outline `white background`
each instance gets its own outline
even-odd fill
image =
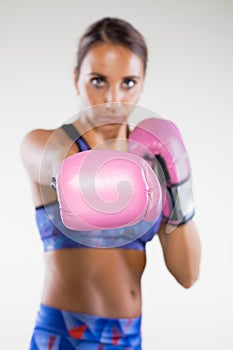
[[[144,350],[183,350],[208,350],[233,350],[233,280],[232,179],[232,140],[233,124],[232,120],[233,62],[232,36],[233,32],[233,3],[229,0],[166,0],[122,1],[80,1],[11,0],[0,3],[0,97],[1,139],[1,253],[0,344],[1,349],[27,349],[40,299],[44,271],[42,247],[34,220],[34,212],[26,173],[22,165],[19,153],[20,143],[25,133],[34,128],[54,128],[78,112],[79,102],[73,87],[72,74],[78,40],[87,26],[94,21],[108,15],[127,19],[143,33],[148,44],[150,56],[145,88],[139,105],[153,110],[165,118],[172,119],[182,132],[192,163],[195,201],[196,205],[196,221],[202,241],[202,259],[200,279],[190,290],[182,289],[166,269],[157,237],[147,246],[148,262],[142,283],[143,289],[143,338]]]

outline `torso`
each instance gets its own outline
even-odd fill
[[[109,248],[80,248],[78,249],[63,249],[46,253],[46,264],[47,268],[42,301],[45,304],[70,311],[86,313],[106,317],[136,317],[140,315],[141,311],[141,297],[140,280],[145,264],[145,253],[140,251]]]
[[[146,256],[144,251],[115,248],[74,248],[70,249],[63,249],[50,251],[45,253],[46,271],[42,299],[42,303],[53,307],[75,312],[80,312],[105,317],[116,317],[123,318],[136,317],[141,314],[141,278],[146,262]],[[52,202],[56,199],[56,194],[47,186],[42,187],[36,183],[32,183],[32,194],[35,207]],[[71,149],[73,153],[77,152],[76,145],[72,145]],[[61,144],[65,147],[66,137]],[[67,144],[70,142],[67,137]]]

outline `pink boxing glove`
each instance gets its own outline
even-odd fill
[[[194,208],[191,183],[191,169],[187,152],[180,133],[176,126],[170,121],[158,118],[149,118],[139,123],[131,133],[129,137],[129,152],[142,157],[147,160],[154,169],[157,174],[162,186],[163,198],[163,215],[164,219],[169,225],[176,226],[181,225],[189,221],[194,215]],[[172,232],[167,230],[166,232]]]
[[[81,231],[89,231],[101,229],[107,229],[132,225],[142,220],[149,221],[153,221],[161,214],[162,206],[162,196],[160,184],[154,172],[144,159],[135,155],[124,152],[112,150],[88,150],[76,154],[63,160],[57,171],[56,182],[56,188],[59,202],[61,217],[64,225],[69,229]]]

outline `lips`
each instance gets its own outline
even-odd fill
[[[114,115],[115,116],[111,116],[107,115],[109,116],[104,116],[103,119],[103,121],[106,121],[108,123],[121,123],[125,120],[124,119],[122,116],[118,116]]]

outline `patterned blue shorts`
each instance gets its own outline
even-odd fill
[[[87,314],[70,312],[58,309],[41,304],[38,314],[29,350],[76,350],[80,349],[85,350],[114,350],[118,349],[131,350],[141,350],[141,317],[131,318],[106,318]]]

